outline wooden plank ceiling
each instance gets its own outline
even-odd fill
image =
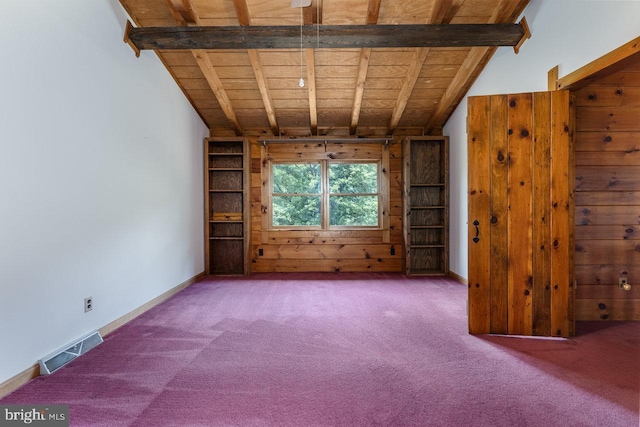
[[[160,58],[211,131],[212,136],[253,135],[284,137],[309,136],[336,136],[379,137],[393,135],[425,135],[441,133],[441,128],[495,51],[495,47],[346,48],[340,49],[304,47],[295,49],[193,50],[156,51]],[[310,7],[292,9],[290,0],[119,0],[137,27],[204,26],[279,26],[354,25],[485,24],[514,22],[530,0],[313,0]],[[300,77],[304,79],[304,87],[299,86]]]

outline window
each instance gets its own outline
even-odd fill
[[[273,185],[272,196],[272,226],[321,226],[321,210],[322,194],[321,163],[282,164],[272,164],[272,181]]]
[[[322,160],[317,162],[301,163],[289,163],[271,162],[271,200],[272,212],[271,223],[273,227],[312,227],[322,228],[345,227],[380,227],[379,172],[379,162],[342,162]]]

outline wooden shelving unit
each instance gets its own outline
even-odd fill
[[[249,209],[248,190],[250,182],[249,167],[249,143],[243,139],[227,139],[211,138],[205,140],[205,271],[207,275],[240,275],[249,273]]]
[[[407,137],[403,143],[404,219],[405,267],[406,275],[443,275],[448,274],[448,137]]]

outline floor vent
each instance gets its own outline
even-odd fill
[[[70,344],[40,360],[39,361],[41,375],[46,375],[52,373],[72,360],[87,352],[104,341],[98,331],[93,331]]]

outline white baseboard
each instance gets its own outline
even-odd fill
[[[106,325],[99,329],[100,334],[104,336],[112,332],[121,326],[168,299],[175,294],[201,279],[206,275],[202,272],[153,299],[134,310]],[[34,378],[40,375],[39,363],[37,363],[0,384],[0,398],[1,398],[22,386]]]
[[[464,285],[468,285],[468,280],[465,278],[451,271],[449,271],[448,275],[453,279]]]

